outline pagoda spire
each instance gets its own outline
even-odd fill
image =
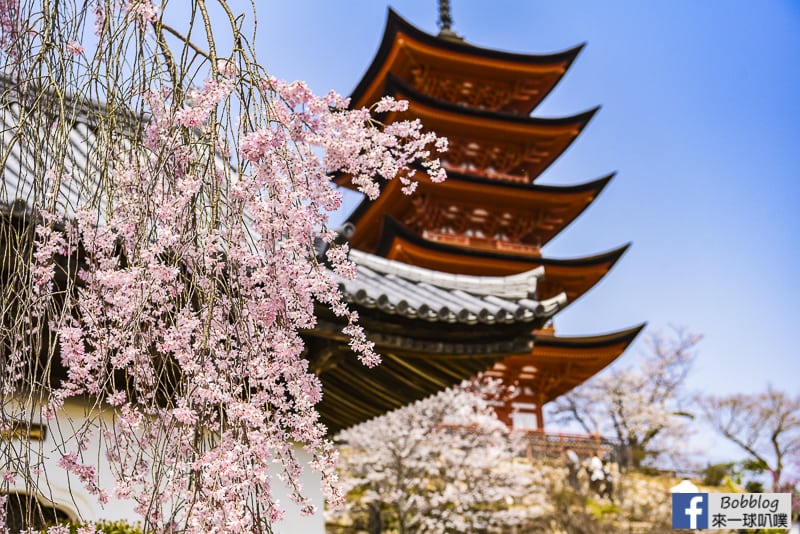
[[[438,24],[440,31],[438,37],[446,39],[462,41],[462,37],[455,33],[452,29],[453,21],[450,9],[450,0],[439,0],[439,19]]]

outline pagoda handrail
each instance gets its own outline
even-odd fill
[[[526,437],[527,446],[525,454],[530,458],[535,457],[548,457],[552,458],[561,457],[567,448],[571,448],[580,454],[588,456],[598,451],[605,453],[616,453],[619,447],[615,441],[598,434],[559,432],[550,432],[537,429],[523,431]]]
[[[598,442],[609,441],[598,433],[584,433],[556,432],[552,432],[540,429],[527,429],[521,431],[529,437],[538,437],[556,441],[596,441]]]

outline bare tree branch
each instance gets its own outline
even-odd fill
[[[648,351],[636,366],[617,368],[598,376],[557,400],[551,413],[560,421],[575,421],[588,431],[613,434],[623,448],[630,453],[630,464],[636,468],[648,456],[652,457],[669,448],[665,444],[669,439],[685,437],[687,430],[685,405],[690,401],[683,391],[683,386],[690,370],[695,356],[694,348],[702,337],[688,332],[684,329],[675,328],[670,336],[659,333],[651,333],[647,340]]]
[[[800,454],[800,395],[792,396],[768,386],[766,391],[758,394],[736,394],[723,397],[708,396],[702,399],[701,405],[705,419],[723,436],[746,452],[751,458],[764,465],[772,474],[774,487],[778,487],[781,483],[784,469],[784,461],[788,456]]]

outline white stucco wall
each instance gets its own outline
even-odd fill
[[[275,533],[286,534],[321,534],[325,533],[324,524],[324,500],[321,490],[321,485],[319,476],[306,469],[301,480],[306,495],[310,497],[318,512],[312,516],[302,516],[297,506],[292,503],[285,485],[275,483],[274,489],[278,499],[286,511],[285,519],[274,527]],[[296,447],[295,451],[306,466],[312,460],[307,453]]]
[[[28,443],[30,460],[30,465],[35,465],[38,458],[42,458],[44,468],[39,474],[31,473],[37,487],[41,489],[40,494],[68,512],[71,516],[82,521],[93,521],[101,519],[116,520],[124,519],[135,524],[136,517],[133,511],[133,502],[114,500],[104,506],[99,505],[96,497],[90,494],[74,474],[70,474],[58,465],[64,451],[76,451],[76,441],[67,437],[74,435],[74,430],[87,422],[86,407],[76,400],[70,400],[57,415],[56,420],[45,422],[46,436],[44,441],[32,441]],[[113,495],[114,479],[101,448],[99,436],[95,433],[89,441],[84,458],[98,459],[97,463],[100,486]],[[25,491],[24,480],[18,478],[15,484],[11,485],[10,490]],[[41,423],[40,419],[34,417],[34,423]],[[66,449],[61,445],[66,440]]]
[[[43,458],[44,468],[38,475],[33,474],[40,488],[49,488],[41,494],[80,521],[111,520],[124,520],[136,524],[140,519],[134,512],[133,501],[115,499],[113,495],[114,477],[108,465],[98,435],[92,437],[84,454],[85,460],[97,458],[100,486],[106,490],[111,497],[109,504],[101,505],[95,496],[89,493],[74,474],[70,474],[58,465],[63,449],[58,449],[63,437],[73,434],[72,430],[87,422],[85,406],[78,401],[72,399],[57,416],[56,420],[48,422],[45,441],[33,441],[28,444],[31,464],[35,464],[35,457]],[[317,507],[318,512],[312,516],[302,516],[298,508],[291,501],[287,487],[276,479],[273,483],[273,489],[282,506],[286,510],[285,519],[274,526],[276,532],[288,534],[298,533],[319,534],[324,533],[324,502],[318,477],[307,469],[301,482],[306,493]],[[25,491],[25,486],[20,476],[10,487],[10,491]],[[307,465],[311,458],[298,447],[296,452],[303,463]],[[68,451],[75,450],[75,440],[68,442]],[[23,442],[18,442],[14,447],[24,447]],[[5,459],[0,459],[5,466]]]

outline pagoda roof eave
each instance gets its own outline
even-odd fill
[[[501,377],[512,382],[518,382],[522,392],[519,398],[526,402],[533,402],[540,405],[551,401],[580,385],[615,361],[625,351],[647,324],[643,323],[628,329],[599,335],[566,337],[540,331],[533,334],[534,345],[531,353],[523,356],[509,356],[486,373],[490,376]]]
[[[546,277],[540,282],[539,295],[543,298],[563,292],[567,294],[566,307],[570,306],[599,283],[628,249],[630,244],[602,253],[585,257],[561,259],[463,248],[456,245],[441,243],[423,238],[395,219],[386,216],[383,225],[383,233],[376,254],[411,264],[448,272],[459,272],[480,275],[501,275],[518,273],[537,267],[544,267]]]
[[[559,365],[567,364],[571,361],[582,366],[573,368],[579,373],[568,379],[552,383],[544,393],[543,402],[547,402],[568,391],[587,379],[590,372],[595,373],[614,361],[629,345],[646,325],[643,324],[629,329],[600,335],[567,337],[538,333],[529,337],[535,343],[523,355],[495,352],[479,354],[465,352],[448,354],[410,351],[403,353],[385,346],[382,364],[368,370],[346,347],[346,339],[338,339],[342,332],[330,331],[327,342],[331,342],[331,356],[322,361],[312,363],[323,385],[323,400],[318,406],[323,421],[333,433],[426,397],[484,371],[490,371],[492,365],[512,358],[534,366]],[[554,348],[564,350],[554,364],[537,355],[537,344],[545,352]]]
[[[626,329],[599,334],[576,336],[562,336],[540,331],[534,333],[533,337],[535,345],[565,348],[601,348],[611,346],[622,343],[627,347],[639,334],[648,324],[645,322]]]
[[[429,240],[412,231],[395,218],[385,214],[383,224],[383,229],[378,247],[375,252],[376,255],[385,257],[391,248],[393,242],[397,237],[430,250],[445,254],[480,259],[513,261],[525,263],[531,266],[545,266],[545,276],[547,265],[572,266],[589,266],[605,264],[613,266],[630,247],[632,243],[627,243],[615,249],[592,255],[573,258],[562,258],[532,257],[527,255],[476,249],[466,249],[453,245]]]
[[[399,33],[403,33],[409,37],[425,44],[469,57],[483,58],[524,65],[540,65],[563,64],[566,71],[586,44],[584,43],[563,51],[551,54],[528,54],[503,51],[475,46],[467,43],[441,38],[418,29],[399,15],[393,9],[389,8],[383,37],[376,53],[370,65],[351,94],[351,103],[358,103],[362,98],[383,67]]]
[[[539,348],[534,347],[532,361],[542,367],[547,360],[560,359],[555,378],[541,392],[542,397],[540,402],[544,404],[553,400],[577,387],[607,367],[620,357],[647,324],[643,323],[637,326],[624,330],[607,334],[591,336],[562,337],[549,334],[536,334],[535,338]]]
[[[555,194],[563,194],[591,192],[595,198],[601,193],[612,179],[616,176],[616,171],[592,181],[571,185],[550,185],[531,182],[527,183],[519,182],[503,182],[482,176],[458,171],[447,171],[447,179],[451,181],[460,181],[471,183],[488,185],[499,190],[507,189],[515,195],[520,191],[525,191]],[[373,201],[365,196],[347,219],[353,223],[358,219],[354,215],[363,213]],[[340,186],[350,188],[346,175],[340,175],[333,180]],[[381,191],[388,180],[380,180]]]
[[[394,335],[368,330],[368,339],[374,343],[382,358],[381,364],[371,369],[361,364],[348,346],[349,339],[341,331],[341,322],[322,320],[311,330],[303,333],[311,350],[310,367],[318,376],[323,388],[323,397],[318,407],[322,421],[333,433],[429,396],[489,369],[503,358],[531,353],[532,345],[530,334],[515,337],[497,336],[491,340],[487,339],[468,342],[464,340],[440,341],[404,335]]]
[[[559,117],[535,117],[491,110],[467,107],[441,100],[422,93],[390,73],[386,78],[385,87],[385,94],[396,97],[400,94],[403,99],[408,100],[410,110],[416,104],[428,107],[452,116],[454,120],[466,116],[512,125],[538,126],[542,127],[553,126],[576,126],[579,134],[602,106],[597,106],[571,116]]]
[[[526,191],[559,194],[565,194],[585,192],[593,192],[596,197],[616,175],[616,172],[612,172],[602,177],[586,182],[570,185],[556,185],[540,184],[532,182],[527,183],[519,182],[503,182],[475,174],[457,171],[447,171],[447,179],[450,180],[490,185],[494,188],[518,191]]]
[[[458,172],[448,172],[448,181],[441,186],[446,188],[451,186],[454,182],[462,182],[466,184],[491,187],[491,193],[499,193],[506,194],[512,199],[517,201],[529,194],[534,195],[540,194],[549,195],[578,195],[584,193],[590,197],[579,210],[576,210],[559,231],[569,225],[586,210],[591,203],[604,189],[617,173],[612,173],[604,177],[588,182],[569,186],[549,185],[543,185],[532,183],[501,182],[489,178]],[[364,196],[348,217],[347,221],[357,225],[362,218],[368,214],[374,201]],[[347,187],[347,183],[343,180],[338,182],[340,186]],[[380,185],[382,191],[387,181],[383,181]],[[551,236],[541,244],[545,244],[555,236]],[[381,247],[381,239],[379,238],[377,246]]]

